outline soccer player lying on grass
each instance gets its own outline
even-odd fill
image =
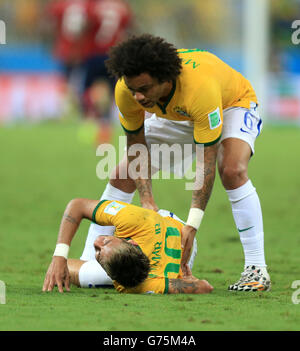
[[[164,217],[152,210],[146,209],[119,201],[106,200],[102,201],[85,199],[73,199],[68,205],[61,222],[56,249],[46,275],[42,291],[52,291],[56,284],[60,293],[64,286],[68,292],[70,288],[70,283],[80,286],[79,277],[80,267],[87,262],[80,260],[67,260],[68,249],[82,219],[85,218],[104,226],[115,226],[116,230],[113,236],[98,236],[94,243],[96,259],[113,281],[115,287],[119,292],[134,293],[180,293],[199,294],[212,292],[213,287],[205,280],[200,280],[194,277],[188,265],[181,267],[181,230],[184,224],[170,216]]]

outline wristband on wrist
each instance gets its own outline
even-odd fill
[[[59,243],[58,245],[57,243],[53,256],[60,256],[65,258],[66,260],[68,257],[69,249],[69,245],[63,243]]]
[[[204,211],[198,208],[190,208],[189,215],[187,220],[186,225],[188,225],[196,229],[197,231],[200,226],[204,213]]]

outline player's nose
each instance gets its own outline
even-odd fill
[[[134,95],[135,100],[139,102],[143,102],[141,101],[145,100],[145,96],[141,93],[140,92],[136,92]]]

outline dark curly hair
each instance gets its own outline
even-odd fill
[[[177,50],[175,46],[165,41],[163,38],[154,36],[150,34],[144,34],[140,36],[133,36],[127,40],[110,49],[109,56],[105,63],[107,69],[110,74],[111,75],[118,79],[124,76],[131,77],[137,76],[143,73],[147,73],[152,77],[158,79],[159,83],[176,80],[181,71],[181,59],[179,58]]]
[[[143,282],[147,277],[150,270],[150,263],[149,259],[142,251],[139,247],[128,242],[124,240],[119,247],[115,249],[113,255],[107,260],[99,262],[108,275],[111,279],[116,281],[120,284],[127,288],[131,288],[136,286]]]

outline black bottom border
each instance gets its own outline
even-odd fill
[[[94,347],[95,350],[143,350],[147,351],[156,350],[198,350],[207,343],[210,348],[214,346],[226,345],[226,341],[232,343],[238,337],[249,337],[250,332],[257,342],[261,338],[264,343],[269,336],[272,342],[280,341],[284,338],[288,338],[289,342],[294,338],[299,340],[299,332],[281,331],[283,332],[273,331],[268,332],[262,331],[236,331],[210,331],[206,332],[196,331],[90,331],[92,332],[84,331],[0,331],[0,337],[2,342],[7,341],[10,347],[16,345],[25,346],[29,345],[33,348],[38,347],[44,347],[48,344],[53,347],[59,346],[60,349],[65,346],[69,348],[73,347],[77,349],[79,345],[85,348],[89,348]]]

